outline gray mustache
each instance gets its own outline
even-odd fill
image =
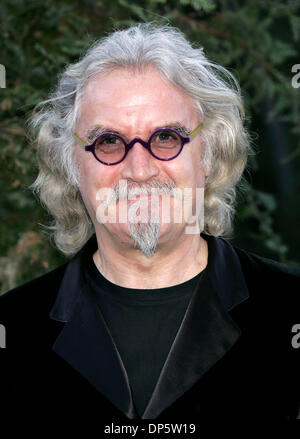
[[[155,180],[154,182],[143,184],[129,183],[122,185],[116,185],[107,200],[108,205],[111,202],[116,202],[120,200],[129,199],[134,199],[135,196],[142,195],[170,195],[178,198],[178,190],[175,184],[171,182],[160,182]]]

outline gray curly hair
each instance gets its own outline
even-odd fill
[[[94,232],[94,227],[83,202],[79,189],[79,173],[74,154],[75,141],[73,135],[84,87],[89,80],[99,73],[106,73],[118,68],[141,69],[149,65],[153,66],[168,80],[192,98],[203,124],[202,138],[205,148],[202,165],[210,173],[206,180],[204,214],[204,232],[211,235],[227,237],[231,234],[236,196],[236,189],[246,165],[248,154],[251,148],[248,135],[243,125],[244,111],[238,83],[229,71],[205,58],[202,48],[194,48],[177,29],[167,25],[157,26],[151,23],[142,23],[124,30],[115,31],[108,36],[95,42],[79,62],[69,65],[62,74],[55,90],[48,99],[39,104],[30,121],[37,147],[39,174],[32,187],[55,220],[50,227],[57,248],[67,255],[72,255],[80,249]]]

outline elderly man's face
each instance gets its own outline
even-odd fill
[[[195,204],[195,188],[204,188],[205,174],[201,165],[201,132],[189,143],[184,146],[180,155],[171,161],[161,161],[152,156],[140,143],[136,143],[121,163],[110,166],[98,162],[93,155],[77,145],[76,156],[80,171],[80,190],[85,204],[97,231],[113,242],[130,247],[137,244],[145,254],[151,255],[154,251],[142,250],[137,233],[142,239],[159,240],[158,245],[170,242],[180,238],[185,231],[185,222],[174,222],[171,212],[170,221],[161,222],[161,204],[160,205],[160,225],[142,225],[138,231],[137,224],[130,226],[130,220],[120,222],[118,210],[115,222],[99,223],[95,215],[99,206],[99,190],[105,188],[114,188],[122,181],[126,181],[129,189],[133,186],[142,188],[165,183],[175,186],[183,193],[184,188],[190,188],[193,192],[193,199]],[[93,143],[87,140],[87,133],[99,126],[119,132],[128,142],[136,136],[147,141],[151,133],[159,127],[177,126],[181,125],[191,132],[199,123],[199,118],[192,103],[191,99],[170,83],[162,79],[158,71],[152,67],[140,73],[119,69],[105,75],[100,74],[91,80],[85,88],[76,130],[77,134],[88,143]],[[170,202],[170,211],[176,202],[179,207],[179,201],[168,195]],[[117,204],[117,210],[125,201],[128,209],[131,202],[121,200]],[[164,195],[159,198],[159,203],[164,203]]]

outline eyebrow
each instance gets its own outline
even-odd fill
[[[89,142],[93,142],[98,136],[105,132],[109,132],[121,135],[123,137],[128,141],[127,137],[123,132],[119,131],[107,126],[97,125],[95,127],[88,129],[86,133],[86,137]],[[179,122],[172,122],[172,123],[165,125],[161,125],[154,128],[150,131],[149,135],[155,131],[162,128],[171,128],[176,130],[181,134],[186,136],[192,131],[190,130]]]
[[[124,136],[124,134],[114,129],[109,127],[105,127],[100,125],[98,125],[93,128],[88,130],[86,134],[86,136],[87,140],[92,142],[93,140],[101,134],[105,132],[110,132]]]

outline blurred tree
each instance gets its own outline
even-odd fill
[[[238,0],[137,0],[133,2],[125,0],[65,0],[59,2],[55,0],[2,0],[0,6],[0,63],[6,67],[6,88],[0,89],[0,148],[1,171],[0,185],[1,195],[0,213],[1,217],[0,279],[2,292],[42,273],[67,260],[54,249],[41,226],[50,220],[28,189],[36,175],[35,152],[27,137],[26,120],[36,104],[46,97],[57,81],[57,77],[67,64],[76,60],[93,41],[105,35],[114,28],[120,28],[142,21],[167,22],[177,27],[192,41],[204,47],[209,58],[227,67],[240,81],[247,110],[247,123],[259,152],[250,158],[254,187],[248,173],[248,182],[239,196],[234,243],[282,261],[292,262],[297,260],[300,238],[297,228],[299,213],[298,194],[300,189],[299,88],[292,87],[292,66],[299,63],[300,11],[300,0],[276,1]]]

